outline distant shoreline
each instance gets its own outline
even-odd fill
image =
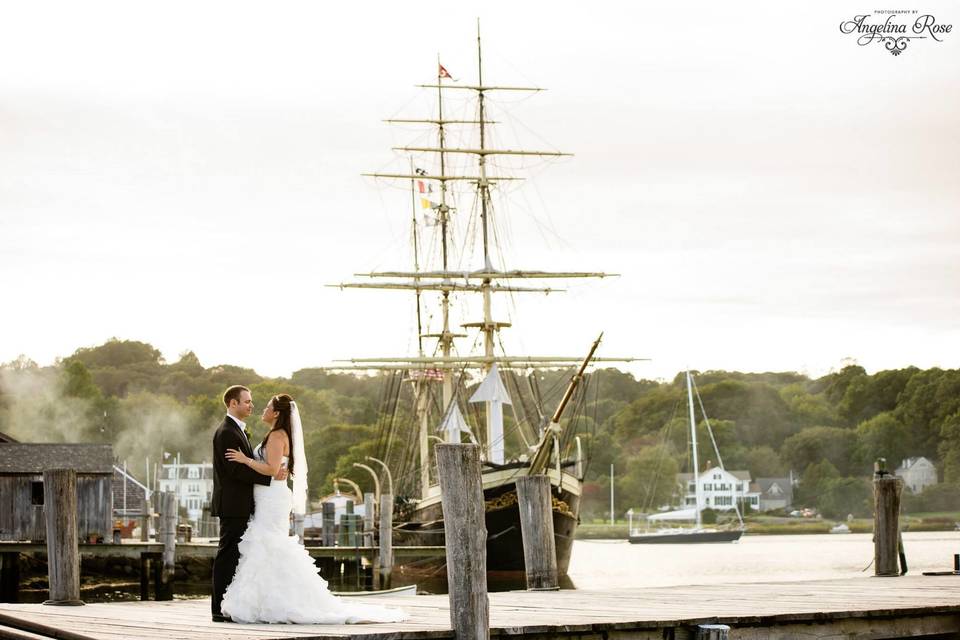
[[[823,520],[805,520],[793,522],[746,522],[746,530],[748,535],[791,535],[824,534],[830,533],[830,529],[840,523],[839,521]],[[578,525],[574,539],[587,540],[622,540],[628,537],[628,523],[607,524],[589,523]],[[955,531],[956,524],[952,519],[940,518],[927,520],[919,518],[905,517],[902,527],[903,532],[942,531]],[[855,519],[849,522],[844,522],[850,529],[850,533],[872,533],[873,527],[872,519]],[[719,527],[726,527],[725,523]]]

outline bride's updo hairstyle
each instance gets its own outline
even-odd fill
[[[287,394],[277,394],[270,400],[270,404],[275,412],[279,414],[270,432],[267,433],[261,444],[265,448],[270,435],[275,431],[283,431],[287,434],[290,450],[287,471],[292,475],[294,471],[294,463],[293,440],[291,429],[291,405],[293,398]]]

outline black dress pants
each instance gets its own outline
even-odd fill
[[[222,615],[221,606],[225,591],[234,578],[240,555],[238,545],[246,530],[249,517],[228,517],[220,516],[220,536],[217,554],[214,560],[212,573],[213,587],[213,593],[211,605],[213,615]]]

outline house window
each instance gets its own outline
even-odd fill
[[[758,504],[758,498],[757,496],[753,496],[750,498],[750,502],[753,506],[754,505]]]
[[[743,490],[743,483],[737,483],[736,489],[738,492],[742,492]]]
[[[35,481],[31,483],[31,505],[44,505],[44,494],[42,481],[39,482]]]
[[[713,490],[712,489],[712,484],[710,483],[706,483],[704,486],[704,490],[709,491]]]
[[[694,483],[692,481],[688,486],[688,491],[690,492],[694,492],[696,491],[696,487]]]
[[[196,479],[200,477],[199,474],[199,468],[195,467],[191,467],[188,472],[188,476],[189,478]]]
[[[176,468],[172,467],[168,469],[168,478],[173,480],[176,476],[175,475],[175,469]]]
[[[713,475],[713,479],[717,480],[721,479],[721,475],[718,473],[717,473]]]

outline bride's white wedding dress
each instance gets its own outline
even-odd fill
[[[401,611],[384,607],[349,602],[330,593],[325,580],[320,576],[312,558],[296,537],[289,535],[292,494],[286,482],[274,479],[269,486],[254,485],[255,511],[239,544],[240,558],[234,578],[224,594],[221,611],[236,622],[261,623],[337,624],[371,622],[396,622],[408,617]],[[264,460],[260,446],[253,452],[257,459]],[[284,467],[288,459],[283,457]]]

